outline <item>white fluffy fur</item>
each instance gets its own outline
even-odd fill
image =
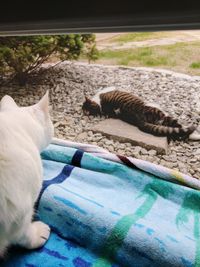
[[[42,185],[42,165],[40,156],[40,152],[50,143],[53,136],[53,126],[50,119],[48,108],[48,92],[36,105],[28,107],[18,107],[12,98],[8,96],[4,96],[0,103],[0,256],[2,256],[9,245],[16,244],[23,246],[29,249],[40,247],[45,243],[49,236],[50,230],[48,226],[41,222],[32,222],[33,210],[34,204],[37,198]]]
[[[196,130],[191,134],[189,136],[189,140],[194,141],[199,141],[200,139],[200,126],[198,126]]]
[[[117,89],[113,86],[111,87],[107,87],[103,89],[99,89],[97,93],[96,93],[92,99],[92,101],[96,102],[99,106],[101,106],[100,103],[100,97],[99,97],[101,93],[105,93],[116,90]]]

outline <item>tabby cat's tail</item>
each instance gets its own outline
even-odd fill
[[[146,122],[138,126],[138,128],[143,131],[157,136],[166,136],[171,139],[179,140],[183,140],[188,139],[190,135],[194,132],[196,128],[195,126],[183,127],[171,127],[160,125],[156,125],[149,123]]]

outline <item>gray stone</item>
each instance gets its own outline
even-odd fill
[[[105,143],[107,145],[112,145],[113,143],[113,141],[111,140],[106,140]],[[94,131],[95,133],[95,128]]]
[[[200,155],[196,155],[195,158],[199,163],[200,165]]]
[[[77,136],[77,140],[82,141],[86,139],[87,139],[88,135],[88,133],[87,132],[83,132]]]
[[[126,147],[126,145],[124,144],[120,144],[119,147],[121,149],[125,149]]]
[[[164,166],[166,165],[166,161],[162,159],[161,158],[160,164]]]
[[[165,164],[165,167],[170,168],[171,168],[171,169],[175,167],[173,163],[171,162],[165,162],[164,166]]]
[[[195,173],[196,172],[192,169],[189,170],[191,175],[194,175]]]
[[[93,132],[92,131],[88,131],[88,136],[91,136],[89,137],[93,136]]]
[[[132,146],[131,143],[126,143],[126,147],[131,147]]]
[[[122,155],[124,155],[124,150],[120,149],[118,149],[117,152],[117,154]]]
[[[200,155],[200,148],[198,149],[193,153],[196,155]]]
[[[186,164],[182,163],[183,162],[178,162],[178,166],[180,169],[181,170],[185,169],[186,168]]]
[[[156,150],[149,150],[148,153],[150,156],[155,156],[157,154]]]
[[[196,158],[191,158],[190,161],[190,163],[196,163],[198,159]]]
[[[59,120],[58,122],[54,123],[54,127],[57,128],[60,124]]]
[[[151,162],[155,162],[155,158],[151,156],[149,156],[148,155],[147,160]]]
[[[174,162],[178,161],[177,160],[177,157],[175,156],[169,156],[166,155],[162,156],[163,159],[167,161]]]
[[[140,152],[141,152],[142,155],[148,155],[148,153],[146,149],[142,148]]]
[[[102,135],[99,133],[95,133],[94,136],[97,137],[101,137],[102,139]]]
[[[110,152],[114,152],[114,148],[111,144],[110,146],[109,144],[108,149]]]
[[[72,140],[77,139],[80,134],[93,129],[94,124],[105,119],[104,117],[84,116],[81,108],[84,98],[85,91],[91,98],[100,87],[115,86],[119,89],[123,89],[134,93],[146,101],[158,103],[165,112],[179,119],[179,122],[186,126],[192,124],[196,125],[200,124],[200,77],[188,76],[184,78],[176,74],[150,68],[123,68],[116,66],[107,66],[94,64],[63,62],[58,66],[51,70],[49,69],[44,77],[42,77],[40,85],[29,83],[24,88],[11,83],[5,86],[1,86],[0,93],[0,98],[6,94],[11,94],[19,105],[27,105],[36,103],[47,89],[50,93],[50,102],[52,108],[51,113],[53,120],[56,125],[55,133],[56,137]],[[122,154],[152,161],[152,162],[175,168],[180,171],[186,172],[196,178],[200,179],[200,142],[185,141],[181,142],[177,141],[173,141],[169,143],[168,157],[164,159],[160,154],[155,155],[151,150],[145,150],[145,155],[141,154],[141,146],[134,147],[132,142],[128,144],[121,140],[115,141],[107,145],[105,143],[109,137],[104,137],[98,141],[98,137],[91,131],[89,135],[84,139],[84,133],[82,142],[89,143],[95,142],[103,148],[113,147],[114,151],[120,150]],[[191,162],[192,157],[197,161]],[[178,166],[179,161],[183,165]],[[43,68],[47,67],[46,63]]]
[[[166,153],[167,149],[167,138],[163,137],[158,137],[145,133],[141,131],[136,127],[117,119],[107,119],[105,120],[100,122],[92,128],[93,132],[99,132],[106,136],[112,138],[121,142],[129,142],[135,145],[143,147],[143,148],[156,150],[157,152],[161,154]],[[109,146],[108,140],[106,144],[108,144]]]
[[[134,152],[139,154],[142,148],[139,146],[135,146],[134,148]]]

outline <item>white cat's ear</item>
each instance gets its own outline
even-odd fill
[[[45,113],[48,113],[49,111],[49,92],[48,89],[46,93],[36,105],[38,107]]]
[[[13,98],[7,95],[6,95],[1,99],[0,104],[0,110],[2,111],[9,110],[15,108],[17,108],[18,107]]]

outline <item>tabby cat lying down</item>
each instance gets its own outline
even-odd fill
[[[177,120],[165,114],[165,113],[155,106],[146,104],[143,100],[131,93],[117,90],[113,87],[108,87],[98,92],[91,100],[87,96],[82,108],[85,115],[104,115],[108,117],[117,118],[136,126],[141,130],[148,133],[158,136],[165,136],[169,139],[178,140],[183,140],[187,139],[194,140],[200,140],[200,132],[198,132],[195,126],[190,126],[186,127],[179,124]]]

